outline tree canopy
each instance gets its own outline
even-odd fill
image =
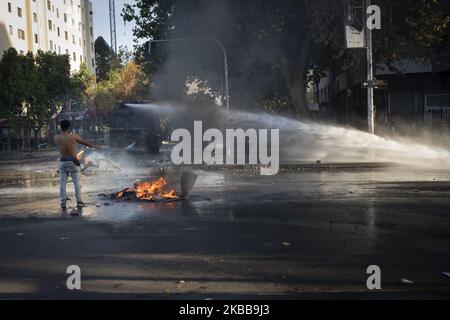
[[[96,75],[97,81],[107,80],[108,74],[111,69],[115,67],[116,61],[115,55],[112,49],[109,45],[104,39],[103,37],[99,36],[95,41],[94,45],[95,51]]]
[[[242,108],[262,107],[305,115],[305,90],[309,70],[324,70],[333,64],[338,56],[344,54],[344,10],[349,0],[244,0],[236,1],[202,0],[181,1],[173,0],[137,0],[134,5],[126,5],[122,14],[125,21],[135,21],[134,36],[140,39],[182,38],[187,37],[212,37],[224,44],[230,59],[230,83],[232,100]],[[375,61],[390,64],[403,57],[423,58],[430,57],[441,49],[447,35],[450,21],[450,9],[447,0],[403,0],[399,1],[377,0],[372,2],[380,6],[382,14],[382,30],[374,30]],[[183,88],[186,77],[195,77],[207,81],[213,90],[221,91],[223,78],[220,51],[209,43],[194,41],[163,46],[164,64],[158,64],[158,57],[152,58],[154,68],[156,62],[159,72],[154,76],[156,81],[171,94]]]
[[[11,126],[18,128],[24,128],[27,135],[30,129],[34,130],[37,137],[37,132],[50,121],[52,115],[60,110],[64,102],[70,97],[84,91],[84,85],[78,75],[72,76],[70,72],[70,63],[68,55],[58,55],[53,52],[38,51],[36,55],[30,52],[25,55],[19,55],[13,47],[4,52],[0,65],[0,100],[0,116],[6,118]]]

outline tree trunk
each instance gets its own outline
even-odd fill
[[[22,145],[21,147],[22,151],[25,151],[26,146],[27,142],[26,144],[27,129],[25,125],[24,124],[23,128],[20,129],[20,133],[22,136]],[[23,130],[23,135],[22,133]]]
[[[27,124],[26,128],[25,132],[26,130],[26,141],[30,157],[32,154],[31,137],[31,129],[29,125]]]
[[[291,102],[295,111],[295,115],[299,118],[305,117],[309,117],[309,112],[307,108],[306,93],[306,74],[300,74],[294,82],[291,89]]]
[[[307,34],[304,39],[299,53],[292,84],[290,88],[290,97],[297,117],[309,117],[309,112],[307,108],[306,93],[306,85],[307,59],[308,59],[312,43],[312,40],[309,34]]]
[[[11,131],[9,127],[8,129],[8,135],[7,139],[8,147],[8,152],[11,152],[12,150],[12,145],[11,147],[12,139],[11,134],[10,130]]]
[[[292,67],[284,62],[285,60],[279,53],[274,55],[274,58],[280,70],[289,93],[290,104],[289,105],[289,111],[297,117],[309,117],[309,112],[307,108],[306,93],[306,71],[308,59],[312,43],[312,39],[308,33],[304,39],[298,55],[297,63],[293,72],[292,71]]]
[[[39,127],[36,131],[36,128],[33,128],[34,133],[35,145],[35,149],[38,150],[39,148],[39,135],[40,129]]]

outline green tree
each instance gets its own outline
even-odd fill
[[[105,80],[98,82],[94,94],[94,102],[96,110],[96,114],[106,120],[111,114],[112,110],[116,103],[116,92],[119,82],[119,70],[116,70],[109,72],[109,78]]]
[[[28,91],[27,87],[28,79],[27,81],[28,75],[26,71],[26,65],[24,57],[19,55],[14,48],[10,48],[4,53],[0,63],[0,116],[7,119],[10,125],[17,130],[19,130],[25,127],[28,122],[25,102],[27,98]],[[9,148],[11,148],[11,131],[8,137],[9,141]]]
[[[344,53],[343,33],[344,11],[347,0],[247,0],[226,2],[217,0],[172,1],[168,0],[137,0],[134,5],[125,5],[123,16],[125,21],[135,21],[134,36],[139,39],[178,37],[211,37],[219,40],[225,45],[230,59],[230,80],[232,100],[251,108],[269,101],[271,106],[275,101],[297,115],[307,115],[305,93],[310,69],[322,71],[335,63],[337,57]],[[392,66],[392,62],[404,57],[420,58],[433,56],[441,46],[447,32],[450,18],[448,0],[378,0],[374,0],[382,9],[383,30],[374,32],[375,57],[377,62],[384,62]],[[162,65],[160,72],[169,74],[165,79],[172,81],[178,77],[177,87],[181,88],[187,76],[204,79],[216,89],[220,89],[220,73],[211,73],[211,58],[217,59],[218,53],[197,42],[189,48],[179,45],[180,51],[171,46],[172,58],[167,62],[175,66]],[[187,57],[184,62],[178,61],[173,56]],[[212,53],[201,56],[201,52]]]
[[[71,81],[71,98],[78,100],[81,105],[85,108],[90,108],[92,107],[95,91],[96,84],[96,80],[95,75],[92,74],[85,63],[82,63],[79,70],[72,74]]]
[[[108,79],[108,74],[112,69],[117,67],[117,61],[114,53],[108,43],[104,39],[103,37],[99,36],[95,41],[94,45],[95,49],[96,74],[97,81],[102,81]]]
[[[44,52],[39,50],[36,55],[34,69],[30,66],[30,73],[35,74],[29,85],[31,93],[27,103],[29,107],[28,113],[36,138],[36,144],[38,141],[38,134],[43,126],[48,124],[53,114],[60,110],[64,102],[69,96],[72,86],[72,81],[70,71],[70,61],[68,55],[59,55],[53,52]]]
[[[93,79],[86,67],[81,67],[80,71],[71,76],[69,56],[65,55],[58,55],[53,52],[38,51],[34,56],[30,51],[25,55],[18,55],[14,48],[10,48],[4,54],[0,64],[0,100],[0,115],[6,118],[13,127],[18,130],[23,129],[24,139],[29,142],[30,131],[34,129],[35,139],[35,146],[37,146],[40,129],[48,124],[54,114],[60,110],[64,102],[71,96],[77,98],[83,102],[88,101]]]

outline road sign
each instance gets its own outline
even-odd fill
[[[361,88],[365,89],[369,88],[380,89],[387,89],[387,84],[388,86],[387,80],[378,80],[374,79],[376,80],[366,80],[361,83]]]
[[[346,48],[364,48],[364,31],[361,31],[354,28],[350,26],[346,26],[345,32],[346,44]]]
[[[388,84],[387,80],[376,80],[376,78],[373,82],[374,88],[377,89],[386,89],[388,88]]]

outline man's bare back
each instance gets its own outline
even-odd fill
[[[83,140],[80,136],[68,132],[64,132],[59,134],[54,137],[54,140],[59,149],[61,157],[75,157],[77,153],[76,147],[77,143],[85,145],[89,147],[95,148],[96,146],[88,142]]]

